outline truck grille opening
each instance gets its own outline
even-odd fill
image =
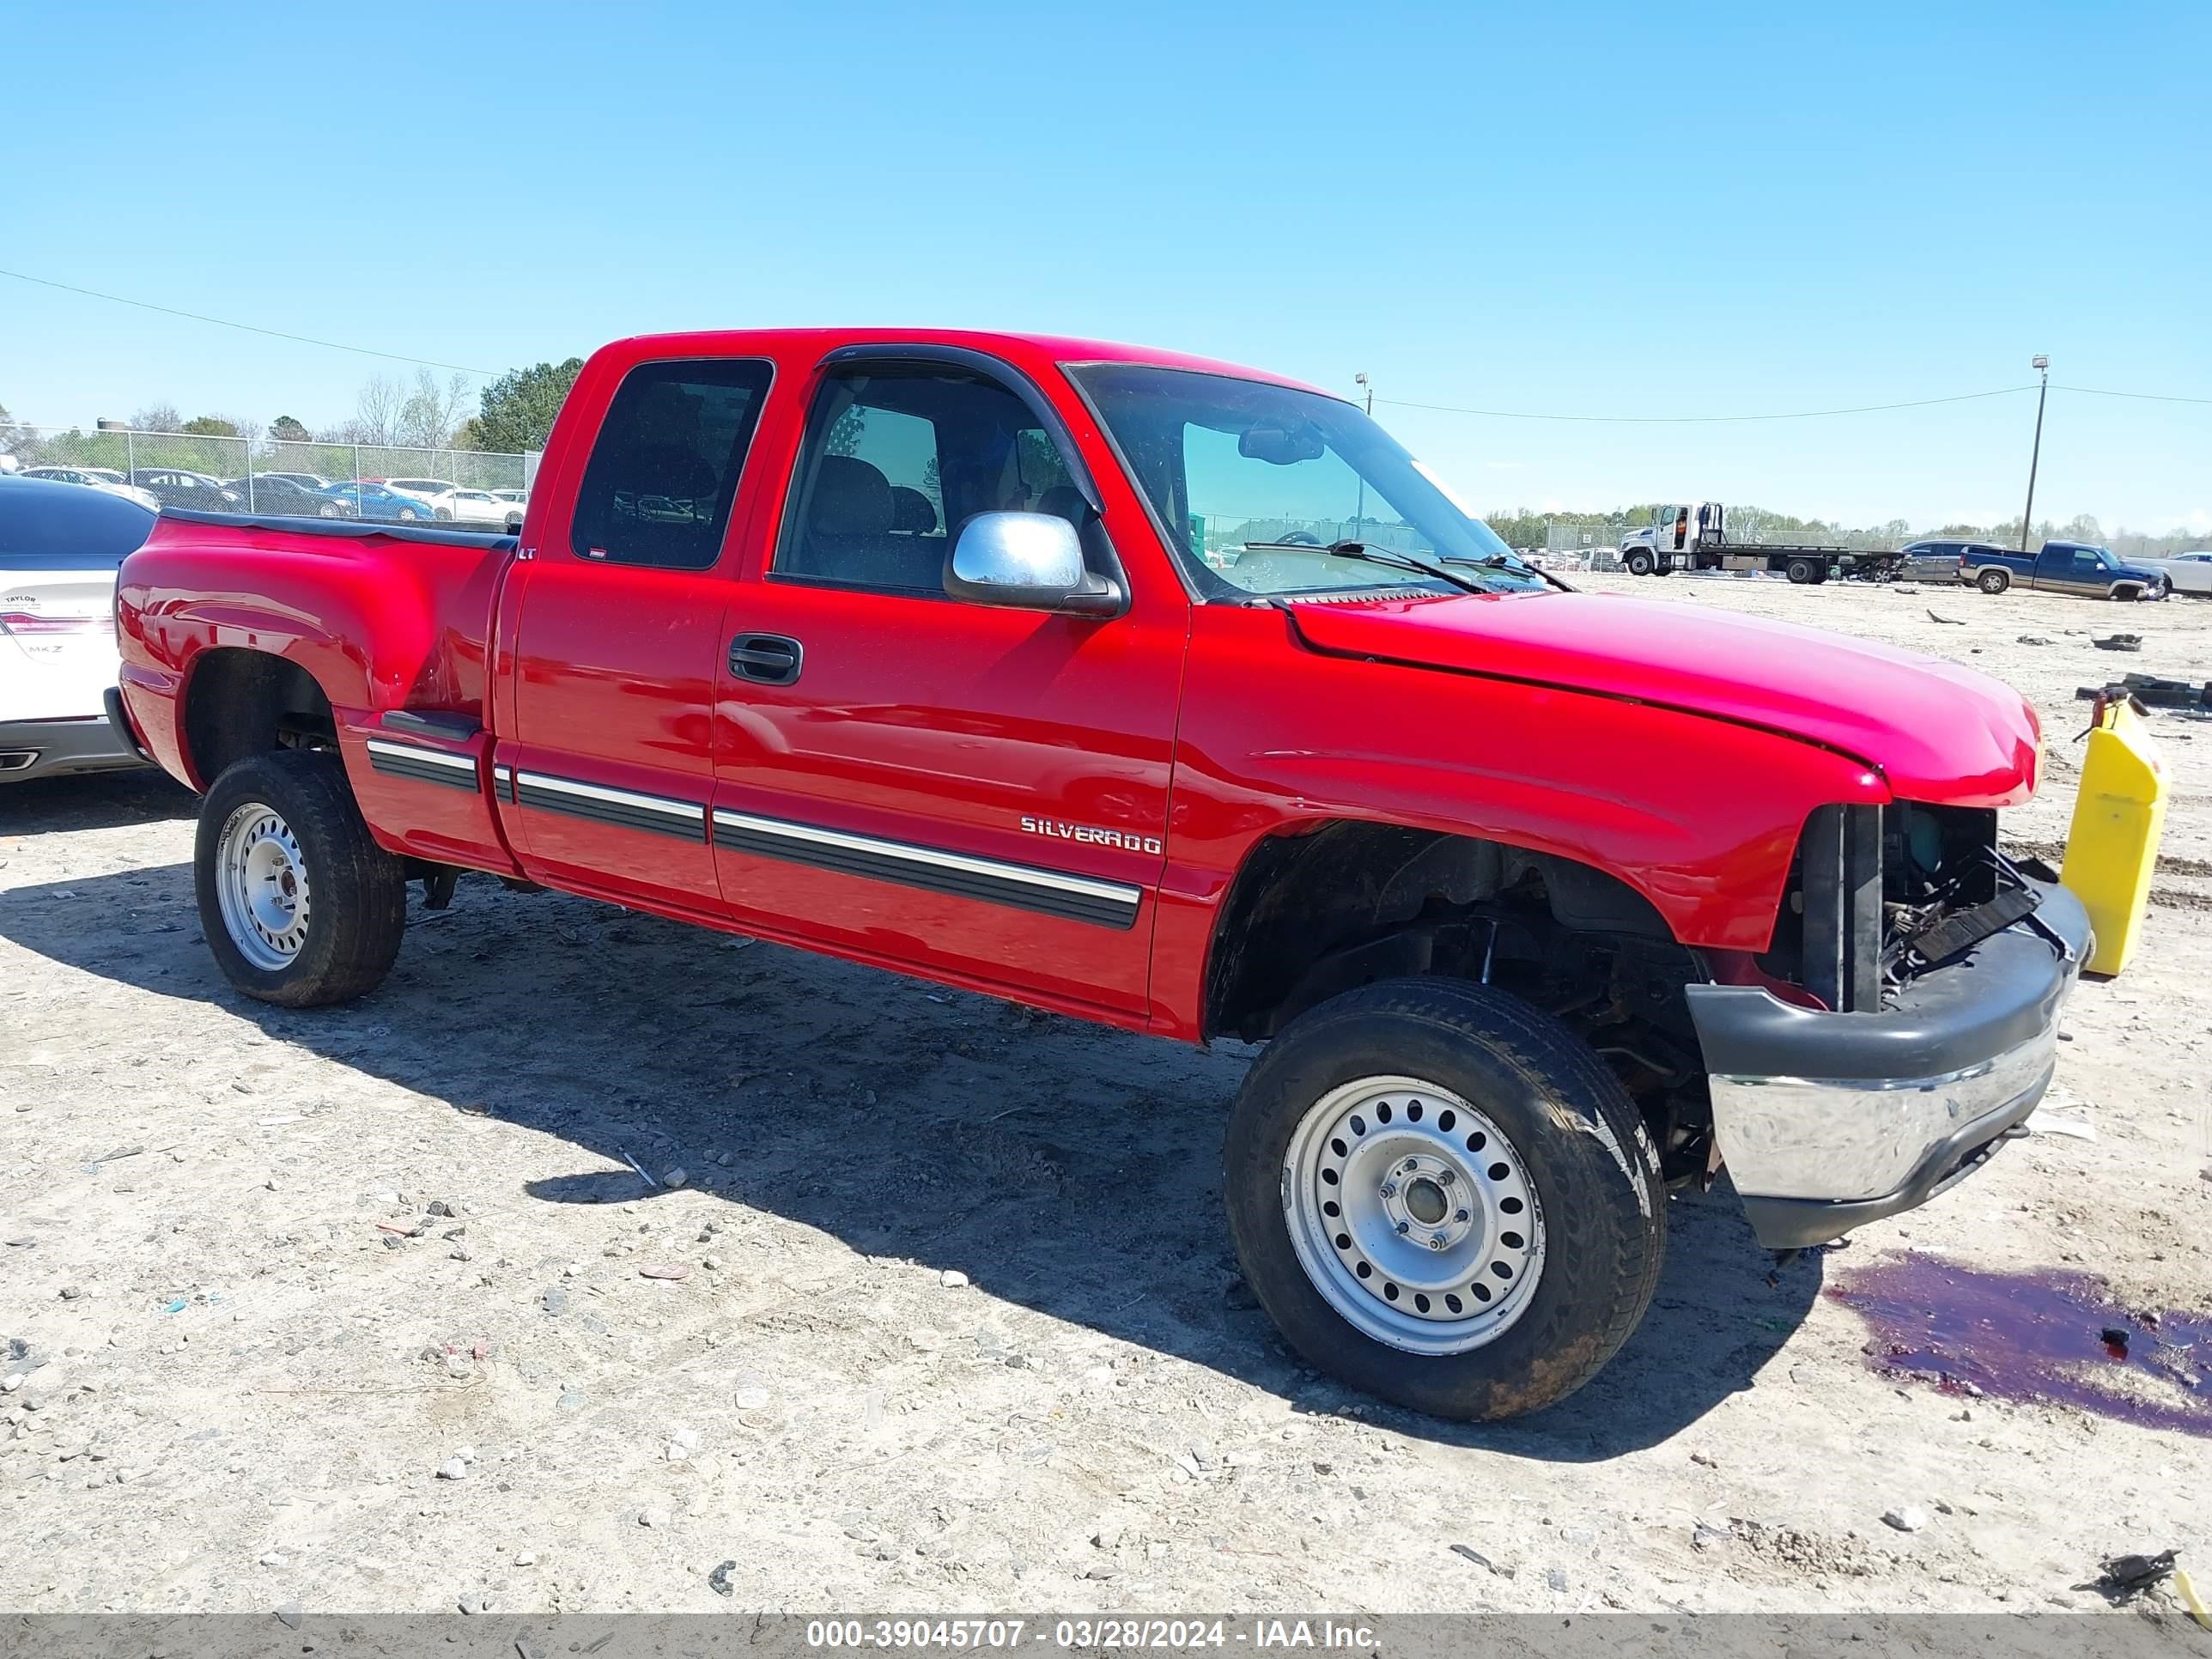
[[[2039,896],[1997,850],[1996,811],[1899,802],[1886,807],[1829,805],[1812,812],[1802,834],[1773,943],[1759,961],[1764,971],[1798,984],[1829,1010],[1876,1012],[1920,973],[1955,957],[2034,909]]]

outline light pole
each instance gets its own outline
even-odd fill
[[[2031,367],[2039,371],[2041,376],[2037,416],[2021,543],[2021,556],[2028,556],[2032,522],[2033,505],[2039,455],[2040,434],[2047,392],[2049,357],[2039,354],[2032,358]]]
[[[1371,419],[1373,392],[1370,379],[1364,371],[1355,374],[1355,385],[1364,390],[1364,412]],[[1353,526],[1353,539],[1358,539],[1361,525],[1364,521],[1364,482],[1363,474],[1358,476],[1358,504]]]

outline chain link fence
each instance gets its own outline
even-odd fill
[[[0,451],[19,472],[135,493],[151,505],[264,514],[443,521],[490,529],[518,524],[537,470],[538,454],[250,438],[100,427],[91,431],[0,424]]]

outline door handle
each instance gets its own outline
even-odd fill
[[[735,676],[771,685],[788,685],[798,680],[803,665],[803,647],[799,641],[787,636],[763,634],[743,634],[732,640],[729,653],[729,667]]]

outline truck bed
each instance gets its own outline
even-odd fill
[[[471,547],[487,550],[510,550],[520,540],[513,532],[471,531],[422,523],[392,520],[332,520],[273,514],[223,514],[164,507],[159,516],[165,520],[234,529],[257,529],[359,540],[378,537],[433,545]]]

